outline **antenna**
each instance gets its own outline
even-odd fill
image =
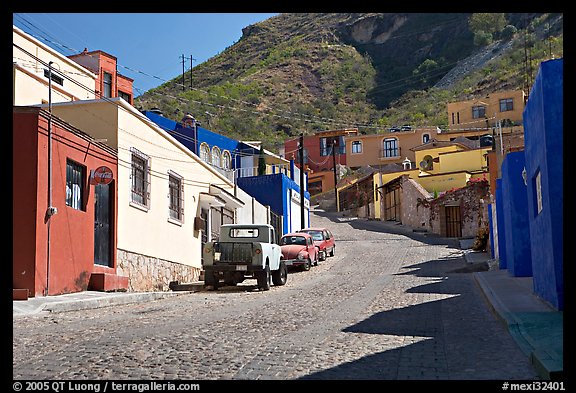
[[[426,155],[423,159],[419,164],[420,168],[423,170],[431,170],[433,167],[433,159],[430,155]]]

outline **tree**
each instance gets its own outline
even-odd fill
[[[482,31],[488,33],[498,33],[503,30],[507,23],[504,13],[475,13],[470,17],[469,24],[470,30],[475,33]]]

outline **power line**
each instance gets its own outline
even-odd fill
[[[292,120],[298,120],[310,123],[316,122],[333,124],[342,127],[350,126],[350,123],[346,123],[329,118],[299,113],[287,110],[276,109],[266,105],[265,107],[269,110],[288,114],[285,116],[252,111],[251,113],[260,116],[265,115]],[[201,89],[191,87],[191,90],[197,91],[209,95],[250,106],[257,107],[262,104],[257,104],[217,94]],[[248,111],[248,110],[227,106],[218,105],[189,99],[185,102],[191,101],[197,104],[210,106],[223,109],[229,109],[239,111]],[[386,128],[386,126],[381,125],[357,123],[353,125],[357,128],[379,129]],[[117,65],[124,68],[165,82],[169,81],[154,75],[151,75],[145,72],[118,64]],[[369,94],[374,94],[375,88],[378,92],[378,86],[382,86],[403,81],[412,78],[421,78],[422,75],[403,78],[397,81],[388,82],[382,85],[376,85]],[[41,37],[46,41],[65,48],[74,52],[74,49],[49,39]],[[427,31],[420,31],[418,32],[411,32],[404,35],[405,36],[397,35],[389,38],[397,38],[415,34],[421,34]],[[297,38],[297,40],[301,40],[305,38],[310,37],[312,33]],[[185,90],[184,80],[182,84],[175,83],[176,86],[180,86]],[[461,19],[457,18],[452,21],[445,22],[446,24],[453,23]],[[168,97],[181,100],[179,97],[170,96],[166,94]],[[305,25],[312,25],[314,22],[309,22]],[[161,95],[161,93],[153,92],[154,94]],[[434,27],[431,31],[437,27]]]

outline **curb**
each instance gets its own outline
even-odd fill
[[[99,308],[116,305],[120,305],[139,302],[156,300],[188,293],[186,292],[181,292],[177,293],[169,292],[151,292],[149,293],[136,293],[130,294],[124,293],[117,295],[109,295],[96,298],[79,300],[72,300],[55,302],[44,305],[41,311],[56,312],[62,312],[80,310]]]

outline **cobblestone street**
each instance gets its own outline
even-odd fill
[[[371,379],[397,380],[418,379],[467,380],[536,380],[538,375],[506,329],[491,312],[471,274],[451,272],[465,265],[461,250],[442,243],[441,239],[420,239],[397,233],[378,232],[384,225],[364,220],[339,220],[332,214],[319,212],[311,216],[312,226],[327,226],[336,237],[336,254],[309,271],[290,271],[287,284],[264,292],[256,291],[254,280],[247,280],[236,287],[224,287],[215,292],[203,291],[142,304],[133,304],[89,310],[41,314],[13,319],[13,379],[165,379],[188,380],[224,379]]]

